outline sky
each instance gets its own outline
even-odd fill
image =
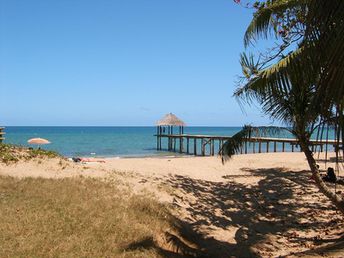
[[[258,108],[245,105],[243,111],[238,102],[232,95],[236,87],[237,76],[241,74],[239,55],[243,50],[243,34],[252,17],[252,12],[236,4],[230,0],[59,0],[0,0],[0,125],[83,126],[151,126],[165,114],[171,112],[175,114],[191,126],[239,126],[249,123],[256,125],[265,125],[270,123],[268,118],[262,115]]]

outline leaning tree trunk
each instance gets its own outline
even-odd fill
[[[315,159],[314,159],[312,151],[309,149],[310,143],[308,139],[299,139],[301,148],[305,155],[307,159],[310,168],[314,179],[316,184],[321,192],[330,199],[333,204],[344,214],[344,202],[342,198],[331,191],[324,182],[321,177]]]

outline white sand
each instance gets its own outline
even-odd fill
[[[35,160],[27,162],[20,162],[14,165],[8,166],[4,164],[0,164],[0,175],[8,175],[22,177],[41,177],[52,178],[68,176],[86,175],[103,177],[113,170],[124,172],[133,172],[138,173],[144,176],[157,176],[162,177],[168,175],[181,175],[189,177],[217,182],[223,181],[222,177],[228,174],[240,177],[250,175],[242,169],[277,168],[287,168],[293,170],[303,170],[308,169],[307,163],[302,153],[270,153],[268,154],[257,154],[237,155],[223,165],[219,157],[171,157],[167,158],[163,157],[131,158],[110,158],[106,159],[106,163],[91,163],[83,164],[64,161],[60,165],[58,159],[46,160]],[[250,183],[250,179],[246,182]]]
[[[301,252],[337,242],[343,232],[343,218],[317,189],[309,178],[310,174],[306,160],[303,153],[270,153],[268,154],[256,154],[238,155],[224,165],[219,157],[137,158],[112,158],[106,159],[106,163],[98,163],[80,164],[58,159],[44,160],[35,160],[9,165],[0,164],[0,175],[6,175],[20,177],[36,177],[55,178],[79,176],[81,175],[104,178],[117,178],[138,193],[145,189],[156,194],[160,200],[168,202],[174,206],[177,216],[191,224],[193,229],[207,237],[212,237],[213,243],[217,241],[231,253],[244,256],[254,254],[260,256],[269,257]],[[334,163],[324,163],[321,156],[319,161],[320,169],[324,170]],[[344,194],[344,189],[340,188],[340,194]],[[342,257],[336,253],[332,257]]]

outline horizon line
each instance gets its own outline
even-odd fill
[[[0,127],[44,127],[157,127],[157,125],[0,125]],[[183,127],[243,127],[243,125],[240,126],[236,125],[187,125]]]

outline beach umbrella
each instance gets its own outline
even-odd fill
[[[40,138],[31,138],[33,139],[29,139],[28,142],[30,144],[41,145],[50,144],[51,142],[46,139]]]

